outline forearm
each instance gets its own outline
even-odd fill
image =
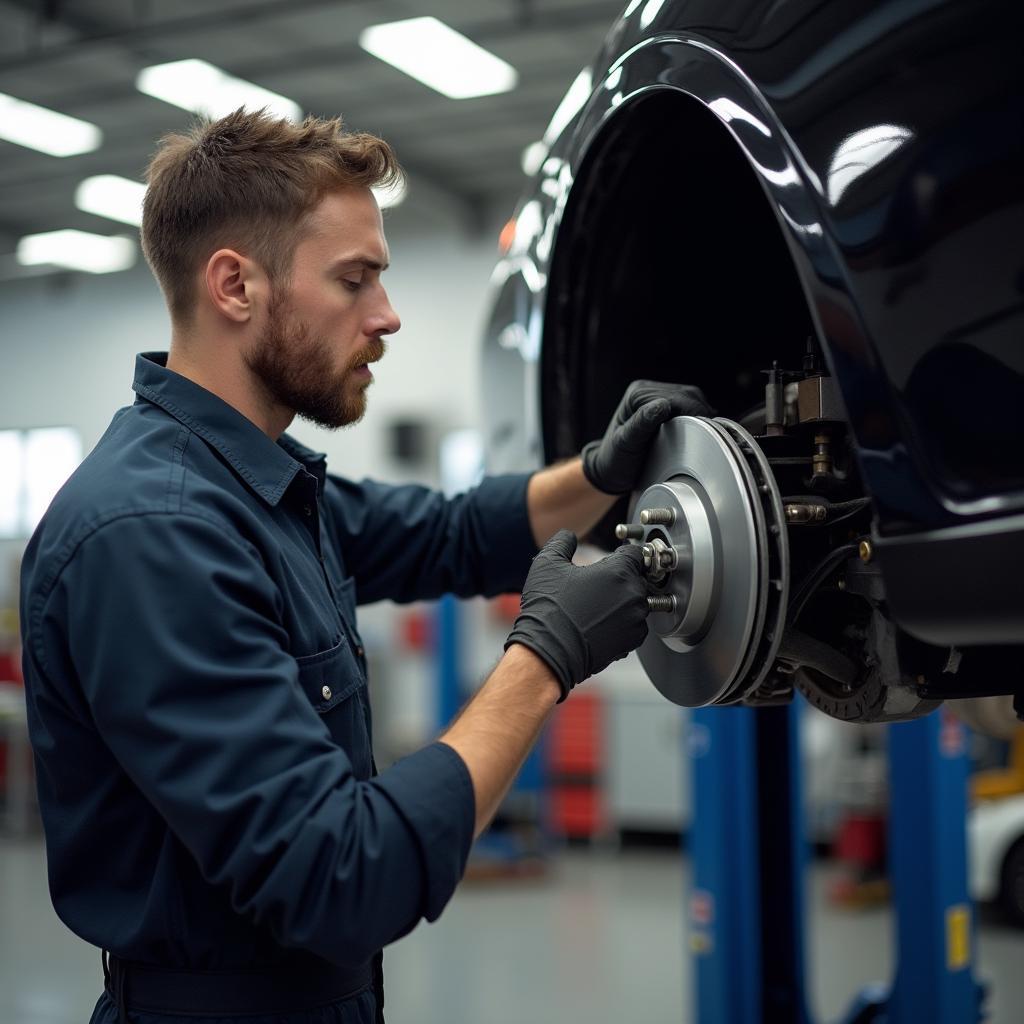
[[[480,690],[440,740],[454,749],[466,763],[473,785],[476,804],[475,835],[479,835],[489,823],[532,747],[561,694],[560,686],[545,662],[525,646],[513,644]]]
[[[618,498],[599,491],[588,482],[583,472],[581,459],[577,457],[539,471],[531,477],[527,490],[527,502],[530,525],[538,547],[542,546],[558,530],[564,528],[582,536],[589,532],[611,507]]]

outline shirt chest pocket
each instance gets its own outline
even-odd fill
[[[315,710],[319,714],[335,742],[345,751],[351,762],[356,777],[361,780],[369,779],[373,773],[366,684],[366,679],[349,637],[343,634],[333,647],[313,655],[297,658],[299,684]]]

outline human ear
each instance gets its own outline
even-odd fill
[[[253,310],[253,281],[255,274],[255,267],[251,260],[232,249],[219,249],[208,258],[205,270],[205,284],[208,297],[215,310],[235,323],[245,323],[251,318]]]

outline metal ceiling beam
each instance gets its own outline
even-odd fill
[[[337,6],[341,2],[350,7],[362,6],[374,7],[373,0],[266,0],[246,8],[216,11],[90,33],[87,29],[80,39],[46,47],[21,55],[0,60],[0,72],[35,66],[51,60],[80,55],[91,48],[113,44],[130,45],[150,41],[163,35],[193,32],[200,33],[227,26],[237,26],[243,18],[247,27],[273,17],[298,14],[304,11]],[[460,21],[456,28],[482,44],[534,31],[563,31],[599,23],[607,25],[618,6],[613,7],[608,3],[593,3],[535,15],[525,23],[514,16],[503,22],[482,22]],[[34,9],[29,0],[8,0],[23,10]],[[76,29],[74,17],[64,12],[61,16],[62,22]],[[333,51],[334,61],[338,59],[338,48]],[[355,44],[342,44],[356,49]]]
[[[198,32],[236,23],[243,10],[246,17],[257,22],[266,18],[299,11],[338,5],[343,2],[357,3],[361,0],[265,0],[244,9],[216,10],[197,15],[191,15],[110,28],[65,7],[58,12],[58,21],[84,34],[79,39],[43,47],[15,57],[8,57],[0,62],[0,72],[10,69],[20,69],[51,60],[78,55],[88,49],[113,43],[130,44],[144,41],[158,34],[194,31]],[[37,0],[6,0],[12,5],[27,13],[39,14]]]
[[[235,63],[228,61],[220,63],[223,70],[240,77],[254,80],[267,74],[286,73],[293,71],[314,71],[319,67],[330,67],[335,72],[344,61],[346,73],[358,74],[360,68],[368,66],[374,60],[358,48],[334,47],[333,49],[319,48],[315,51],[303,51],[304,59]],[[47,96],[46,104],[53,109],[71,113],[99,105],[111,105],[139,96],[126,82],[96,86],[88,89],[76,89]],[[403,83],[397,82],[392,88],[373,90],[373,105],[385,104],[390,101],[408,104],[411,98],[409,88]],[[567,77],[563,68],[551,72],[531,75],[534,84],[546,84],[556,88],[559,98],[567,85]],[[535,103],[533,99],[521,99],[521,95],[514,91],[498,98],[503,112]],[[439,95],[429,95],[427,99],[441,103],[445,99]],[[427,89],[417,83],[416,88]]]
[[[60,0],[5,0],[6,5],[19,11],[34,20],[36,26],[59,25],[79,32],[95,35],[110,30],[109,24],[99,19],[69,9],[70,5]],[[57,45],[69,45],[69,42]]]
[[[73,3],[53,4],[48,23],[57,23],[81,34],[81,39],[40,47],[20,55],[0,60],[0,71],[29,68],[114,45],[138,54],[141,60],[159,59],[161,38],[169,34],[199,34],[242,22],[248,26],[344,3],[348,9],[364,7],[375,10],[372,0],[263,0],[240,9],[211,11],[157,21],[115,26],[77,11]],[[485,45],[509,38],[528,38],[536,32],[574,31],[608,24],[616,7],[609,3],[586,3],[571,9],[541,12],[529,2],[511,5],[508,20],[468,24],[459,20],[458,27]],[[278,59],[228,63],[225,69],[243,77],[257,78],[343,63],[353,75],[375,61],[353,42],[327,46],[319,45],[286,52]],[[403,161],[421,196],[428,191],[433,205],[446,210],[471,233],[478,230],[488,203],[494,200],[498,190],[468,192],[457,185],[446,170],[420,166],[416,159]],[[48,184],[57,189],[66,186],[70,194],[76,181],[99,168],[115,169],[144,163],[152,140],[143,145],[110,135],[111,146],[93,159],[80,157],[57,173],[22,172],[6,178],[0,175],[0,185],[10,188]],[[128,83],[48,98],[52,105],[71,109],[90,104],[113,104],[133,94]],[[524,119],[535,115],[536,102],[514,97],[502,98],[501,118],[520,116]],[[39,5],[33,0],[6,0],[10,6],[39,17]],[[399,150],[403,149],[402,129],[388,135]],[[395,99],[407,99],[407,90],[395,88]],[[375,101],[388,95],[375,91]],[[532,81],[544,80],[534,73]],[[180,54],[171,52],[168,60]]]

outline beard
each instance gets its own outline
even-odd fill
[[[360,422],[366,410],[366,389],[369,382],[354,380],[353,372],[357,366],[382,358],[386,345],[381,338],[374,338],[362,349],[354,354],[339,372],[334,365],[334,345],[324,337],[311,334],[307,324],[287,315],[283,296],[275,290],[271,298],[265,328],[245,357],[246,364],[275,402],[294,411],[299,417],[329,429],[335,429]]]

